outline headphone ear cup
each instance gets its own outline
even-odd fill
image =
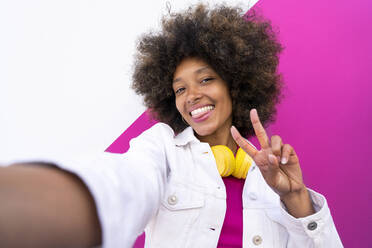
[[[211,149],[214,155],[219,173],[222,177],[226,177],[232,174],[235,169],[235,160],[233,152],[227,147],[222,145],[215,145],[217,146],[212,146]]]
[[[231,174],[235,177],[240,179],[243,178],[245,179],[247,175],[249,169],[253,162],[253,159],[241,148],[239,148],[236,154],[236,159],[235,157],[236,162],[235,171]]]

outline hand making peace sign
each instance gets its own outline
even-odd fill
[[[256,109],[252,109],[250,112],[251,121],[256,135],[261,146],[261,150],[256,149],[245,140],[234,126],[231,129],[231,133],[234,139],[237,143],[245,152],[251,156],[259,168],[266,182],[281,198],[290,194],[291,193],[298,193],[306,189],[302,179],[302,174],[298,158],[293,148],[288,144],[283,145],[282,140],[278,135],[271,136],[271,142],[270,142],[265,130],[259,119]]]

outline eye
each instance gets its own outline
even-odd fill
[[[180,88],[176,90],[175,93],[175,94],[179,94],[186,88]]]
[[[213,78],[209,77],[211,78],[206,78],[201,81],[201,83],[204,83],[214,79],[215,78]]]

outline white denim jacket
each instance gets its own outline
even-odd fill
[[[57,165],[78,175],[87,185],[95,200],[103,234],[103,247],[131,247],[139,234],[146,230],[146,247],[167,248],[213,248],[217,246],[226,211],[226,193],[225,186],[217,170],[214,157],[209,144],[201,142],[195,137],[191,126],[176,136],[170,126],[163,123],[158,123],[130,141],[130,150],[124,154],[115,154],[105,153],[101,158],[91,161],[83,159],[74,161],[54,161]],[[308,217],[296,219],[287,213],[278,196],[265,182],[258,167],[253,163],[248,173],[243,190],[243,236],[242,243],[244,248],[319,247],[329,248],[343,247],[334,224],[325,197],[309,189],[316,213]]]

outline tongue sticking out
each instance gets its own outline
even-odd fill
[[[192,118],[197,119],[207,114],[213,110],[208,110],[206,111],[201,113],[195,114],[197,115],[192,115]]]

